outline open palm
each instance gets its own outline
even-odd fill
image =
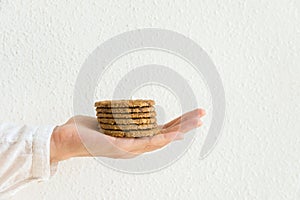
[[[118,138],[99,133],[98,122],[96,118],[85,116],[76,116],[72,118],[65,124],[59,127],[59,140],[65,142],[60,142],[62,145],[60,149],[60,156],[62,160],[72,157],[85,156],[97,156],[115,158],[133,158],[143,153],[156,150],[165,146],[174,140],[179,140],[184,138],[184,134],[202,125],[201,117],[205,116],[205,111],[201,109],[197,109],[187,113],[175,119],[164,125],[160,125],[160,134],[151,137],[133,138]]]

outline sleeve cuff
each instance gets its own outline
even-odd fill
[[[58,163],[55,163],[50,165],[50,142],[53,131],[55,127],[56,126],[46,126],[42,127],[37,128],[33,138],[33,149],[32,170],[32,174],[33,178],[37,179],[40,181],[45,181],[50,179],[56,172]]]

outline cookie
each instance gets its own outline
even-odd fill
[[[112,130],[104,130],[100,128],[100,132],[105,134],[108,135],[115,137],[124,137],[129,138],[144,137],[153,136],[160,133],[158,128],[147,130],[132,130],[128,131]]]
[[[119,107],[123,108],[123,107],[127,108],[144,107],[150,107],[154,105],[156,103],[152,100],[111,100],[107,100],[105,101],[100,101],[95,103],[95,107],[106,108]]]
[[[99,118],[97,119],[99,123],[110,124],[112,125],[117,124],[125,125],[132,124],[149,124],[156,123],[156,118],[146,118],[134,119],[128,118],[130,119],[115,119],[103,118]]]
[[[156,113],[154,112],[150,112],[146,113],[130,113],[124,114],[120,113],[114,114],[115,113],[110,114],[104,113],[97,113],[97,117],[100,118],[107,118],[114,119],[119,118],[126,119],[147,118],[151,118],[156,116]]]
[[[128,108],[124,107],[126,108],[101,108],[97,107],[96,110],[99,113],[110,113],[108,114],[113,113],[139,113],[150,112],[154,112],[155,110],[155,108],[153,107],[142,107]]]
[[[122,131],[131,130],[139,130],[152,129],[157,128],[157,124],[151,124],[135,125],[116,125],[104,124],[100,124],[100,126],[102,129],[109,130],[124,130]]]

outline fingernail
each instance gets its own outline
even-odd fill
[[[200,118],[206,115],[206,111],[203,109],[199,108],[198,110],[197,108],[198,114],[199,119]]]
[[[202,116],[206,115],[206,111],[204,109],[200,109],[202,110]]]

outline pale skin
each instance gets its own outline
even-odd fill
[[[113,158],[122,159],[126,159],[133,158],[144,153],[153,151],[161,148],[167,145],[173,141],[184,139],[184,135],[188,132],[201,126],[202,124],[201,118],[205,115],[205,111],[202,109],[196,109],[181,116],[163,125],[159,126],[162,133],[151,137],[135,138],[116,138],[100,133],[97,127],[98,123],[96,118],[84,116],[76,116],[70,119],[64,124],[55,128],[51,137],[50,150],[51,157],[50,159],[51,163],[59,162],[74,157],[92,157],[92,156]]]

